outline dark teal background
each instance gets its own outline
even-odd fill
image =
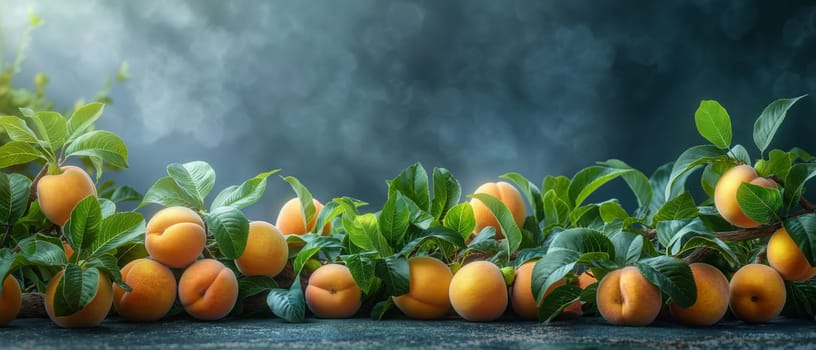
[[[693,115],[701,99],[718,99],[731,114],[735,138],[757,156],[751,136],[753,121],[772,99],[816,93],[816,4],[805,1],[494,1],[162,1],[34,1],[0,0],[4,58],[8,61],[25,28],[30,7],[46,21],[35,33],[17,84],[27,85],[38,70],[51,76],[47,92],[59,106],[69,107],[79,97],[92,97],[101,86],[104,75],[114,73],[122,60],[128,61],[133,79],[113,90],[114,105],[108,107],[99,127],[121,134],[130,148],[130,170],[106,175],[143,192],[163,174],[166,163],[205,160],[218,171],[216,190],[274,168],[299,178],[322,201],[345,194],[380,205],[386,197],[385,181],[413,162],[446,167],[459,178],[466,193],[504,173],[514,170],[539,183],[545,175],[568,175],[599,160],[619,158],[649,174],[660,164],[674,160],[684,148],[706,142],[696,132]],[[771,146],[786,149],[796,145],[816,152],[815,95],[795,105]],[[272,177],[266,197],[247,211],[250,218],[274,221],[279,206],[294,194],[286,183]]]

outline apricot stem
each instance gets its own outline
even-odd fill
[[[205,246],[202,253],[205,258],[212,259],[216,259],[208,247]]]

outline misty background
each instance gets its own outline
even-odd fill
[[[462,184],[464,194],[508,171],[519,172],[538,184],[545,175],[572,175],[581,168],[610,158],[619,158],[649,175],[660,165],[673,160],[687,147],[707,142],[696,133],[693,116],[701,99],[720,100],[732,118],[735,140],[758,156],[751,137],[754,119],[771,100],[816,92],[816,4],[807,1],[709,0],[655,1],[381,1],[377,0],[249,1],[36,1],[0,0],[3,57],[9,61],[28,23],[29,8],[46,22],[35,30],[17,86],[30,86],[34,73],[43,72],[51,77],[46,94],[64,110],[80,97],[92,98],[102,86],[104,76],[115,74],[122,60],[128,62],[132,79],[112,90],[113,105],[107,107],[98,127],[121,135],[129,147],[130,169],[104,175],[144,193],[155,180],[165,175],[166,164],[202,160],[211,163],[218,175],[212,199],[218,190],[278,167],[281,175],[295,175],[323,202],[345,194],[379,206],[386,199],[386,181],[419,160],[429,172],[435,165],[450,169]],[[816,104],[812,95],[793,107],[771,146],[787,150],[796,145],[816,152]],[[274,221],[279,207],[295,194],[286,183],[273,175],[263,199],[246,210],[249,219]]]

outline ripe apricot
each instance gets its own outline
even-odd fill
[[[185,311],[194,318],[202,320],[217,320],[226,316],[233,308],[237,301],[239,289],[238,282],[234,272],[215,259],[202,259],[189,266],[183,273],[178,284],[178,297]]]
[[[173,268],[183,268],[194,262],[202,252],[206,243],[206,235],[204,223],[199,215],[194,211],[185,207],[176,206],[163,209],[158,212],[151,218],[146,227],[145,247],[150,256],[155,260]]]
[[[131,261],[121,269],[122,279],[132,290],[127,292],[116,284],[113,285],[114,306],[118,314],[127,320],[143,322],[159,320],[167,314],[173,305],[177,294],[177,283],[174,275],[166,266],[153,260],[143,258]]]
[[[592,284],[597,282],[597,279],[592,275],[589,272],[585,271],[578,276],[578,282],[577,280],[578,285],[581,289],[585,289]]]
[[[755,170],[751,166],[745,165],[738,165],[726,171],[719,179],[715,187],[714,199],[716,208],[722,217],[733,225],[744,228],[750,228],[759,226],[761,224],[747,217],[740,207],[737,201],[737,191],[742,183],[749,183],[769,188],[777,188],[776,183],[766,178],[759,177]]]
[[[72,247],[66,242],[62,242],[63,246],[66,256],[66,260],[70,260],[74,253],[74,251]]]
[[[91,195],[96,196],[96,188],[94,183],[88,174],[81,168],[74,166],[62,166],[60,174],[46,175],[41,178],[37,184],[37,196],[41,211],[52,223],[62,226],[67,222],[70,217],[72,211],[81,200]]]
[[[740,268],[732,277],[730,284],[730,309],[738,319],[751,323],[759,323],[768,321],[780,314],[786,301],[786,290],[784,281],[777,271],[767,265],[757,264],[749,264]]]
[[[353,278],[350,271],[346,266],[337,264],[326,264],[315,270],[310,277],[305,292],[305,297],[306,303],[310,311],[316,316],[322,318],[345,318],[352,317],[359,309],[361,305],[361,290]]]
[[[662,297],[659,289],[643,276],[639,269],[633,266],[628,266],[608,273],[599,283],[596,298],[597,307],[602,316],[610,323],[617,325],[642,326],[651,324],[657,317],[662,307]]]
[[[17,280],[13,276],[8,275],[3,282],[3,289],[1,294],[0,292],[0,326],[5,326],[15,319],[21,308],[21,288]]]
[[[695,326],[707,326],[715,324],[724,316],[727,311],[730,300],[730,290],[729,283],[727,279],[720,270],[711,265],[703,263],[694,263],[689,265],[696,285],[697,295],[696,302],[691,306],[687,308],[683,308],[674,303],[670,303],[670,310],[675,319],[685,324]]]
[[[103,273],[99,273],[99,280],[95,297],[82,309],[70,315],[62,316],[56,316],[54,308],[54,300],[59,283],[62,279],[64,271],[60,271],[51,279],[47,287],[45,297],[45,305],[46,311],[50,319],[57,325],[64,328],[85,328],[98,326],[105,318],[109,312],[112,305],[113,297],[112,285],[108,276]]]
[[[525,218],[525,205],[522,197],[519,191],[509,183],[502,181],[497,182],[490,182],[483,184],[476,189],[475,194],[482,193],[490,194],[500,200],[510,211],[517,226],[522,226]],[[470,202],[473,209],[476,224],[474,233],[477,233],[486,227],[490,226],[495,228],[497,233],[497,240],[503,237],[499,223],[488,207],[479,200],[474,198]]]
[[[535,261],[528,261],[517,268],[515,281],[510,291],[510,297],[512,309],[520,318],[528,320],[534,320],[538,319],[538,309],[537,304],[532,292],[532,273],[535,265]],[[581,307],[580,301],[576,301],[566,307],[562,312],[561,317],[565,317],[569,318],[578,317],[583,314]],[[545,296],[549,295],[554,289],[565,284],[563,279],[550,286],[545,292]]]
[[[771,237],[767,245],[767,256],[769,264],[781,275],[783,279],[791,281],[803,281],[808,280],[816,276],[816,267],[810,265],[802,252],[790,236],[785,228],[779,228]]]
[[[452,278],[449,289],[449,295],[452,306],[456,313],[466,320],[471,321],[491,321],[500,317],[506,309],[508,304],[508,290],[503,276],[497,265],[487,261],[475,261],[462,266]]]
[[[264,276],[275,277],[281,272],[287,263],[289,251],[286,240],[277,228],[268,222],[260,221],[252,221],[249,226],[249,232],[246,247],[241,256],[234,261],[239,271],[246,276]]]
[[[425,256],[419,256],[409,259],[409,292],[403,295],[392,297],[395,304],[406,316],[416,319],[438,319],[448,314],[451,306],[448,293],[449,286],[453,275],[448,266],[436,258]]]
[[[293,234],[300,235],[313,231],[315,227],[318,215],[324,206],[316,199],[312,198],[315,209],[315,214],[306,226],[299,198],[295,197],[286,202],[280,210],[278,214],[275,226],[279,229],[282,234],[287,235]],[[327,235],[331,230],[331,226],[328,222],[322,229],[323,235]]]

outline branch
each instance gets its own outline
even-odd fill
[[[764,237],[770,235],[781,227],[781,223],[776,223],[771,225],[765,225],[755,228],[741,230],[727,231],[715,233],[716,237],[724,241],[745,241]]]
[[[702,261],[714,252],[713,249],[701,247],[696,249],[690,254],[682,259],[688,264],[690,264]]]

